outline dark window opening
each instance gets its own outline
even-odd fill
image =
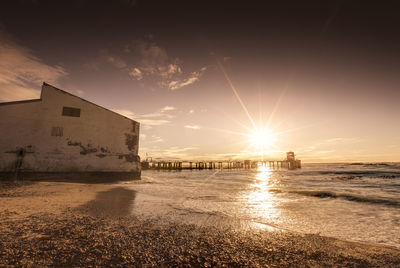
[[[67,107],[63,107],[62,114],[63,116],[80,117],[80,110],[79,108]]]

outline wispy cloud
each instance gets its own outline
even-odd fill
[[[315,142],[308,146],[303,148],[300,148],[301,152],[305,152],[305,153],[323,150],[320,148],[324,148],[328,147],[330,148],[333,146],[337,146],[340,144],[349,144],[361,142],[363,141],[363,139],[358,137],[357,138],[351,137],[353,138],[345,137],[334,137],[336,138],[331,138],[325,139]]]
[[[176,108],[172,106],[166,106],[162,108],[161,111],[163,112],[176,110]]]
[[[111,64],[115,67],[119,69],[123,69],[127,67],[127,65],[124,60],[121,59],[116,57],[110,56],[109,55],[106,59],[107,62]]]
[[[48,82],[52,84],[57,85],[60,78],[67,76],[67,72],[60,66],[51,66],[43,62],[40,58],[36,57],[30,49],[16,43],[11,35],[9,34],[0,25],[0,101],[9,101],[38,98],[40,94],[40,87],[43,81]]]
[[[169,82],[168,87],[171,90],[176,90],[188,85],[192,84],[198,81],[203,73],[206,71],[206,67],[204,67],[199,70],[201,71],[192,72],[188,77],[183,79],[173,80]]]
[[[319,145],[332,144],[336,145],[334,144],[353,143],[357,143],[363,141],[363,138],[359,137],[334,137],[336,138],[331,138],[324,140],[319,143]]]
[[[149,142],[153,143],[157,143],[162,142],[165,140],[159,136],[155,135],[153,135],[151,136],[152,140]]]
[[[113,109],[113,111],[124,116],[129,118],[135,120],[135,115],[132,111],[128,110],[118,109]]]
[[[200,148],[193,146],[185,147],[173,146],[165,148],[162,148],[155,146],[151,147],[144,147],[140,148],[141,154],[147,153],[150,156],[155,156],[157,157],[152,159],[161,159],[163,160],[168,159],[190,159],[191,157],[191,152],[195,150],[198,150]]]
[[[133,67],[129,73],[130,76],[136,80],[142,80],[143,78],[143,72],[139,69],[135,67],[134,68]]]
[[[129,110],[119,109],[112,110],[131,119],[139,121],[142,125],[152,126],[156,126],[165,125],[171,123],[170,119],[171,119],[175,117],[173,114],[169,114],[177,109],[176,108],[172,106],[166,106],[156,111],[151,113],[141,114],[136,114]]]
[[[157,126],[169,124],[170,122],[169,120],[157,119],[138,119],[141,124],[153,126]]]
[[[200,129],[201,127],[197,125],[185,125],[184,128],[196,130]]]
[[[350,156],[355,152],[350,152],[350,151],[346,153],[346,157],[340,154],[336,154],[338,148],[353,148],[354,144],[359,143],[364,141],[364,138],[360,137],[332,137],[334,138],[329,138],[317,141],[304,147],[301,147],[296,150],[303,160],[315,162],[319,162],[328,160],[333,161],[345,161],[354,156]]]
[[[85,95],[85,92],[81,90],[74,90],[73,92],[79,96],[81,96]]]
[[[128,74],[131,70],[128,65],[127,61],[112,51],[108,49],[102,49],[98,51],[98,56],[89,60],[82,65],[86,69],[98,71],[105,66],[108,65],[113,67]]]

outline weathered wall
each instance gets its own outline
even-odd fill
[[[140,175],[140,165],[138,157],[139,123],[48,85],[44,84],[42,89],[41,100],[30,102],[0,105],[0,172],[14,172],[17,159],[16,151],[20,148],[24,148],[26,152],[22,162],[22,171],[53,172],[132,172]],[[80,109],[80,117],[62,116],[64,106]]]

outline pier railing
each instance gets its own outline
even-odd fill
[[[145,161],[141,162],[142,169],[169,170],[182,170],[187,169],[187,170],[220,169],[253,169],[259,166],[268,166],[273,169],[294,169],[301,168],[301,160],[293,160],[271,161],[255,161],[251,160],[233,161],[235,160],[229,161],[171,161],[166,160],[162,161]]]

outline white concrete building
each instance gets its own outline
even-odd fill
[[[138,154],[139,130],[139,123],[121,115],[47,84],[43,83],[40,99],[0,103],[0,177],[15,176],[16,172],[23,178],[39,178],[43,177],[69,179],[79,179],[89,177],[102,177],[106,179],[129,179],[140,178],[140,162]]]

